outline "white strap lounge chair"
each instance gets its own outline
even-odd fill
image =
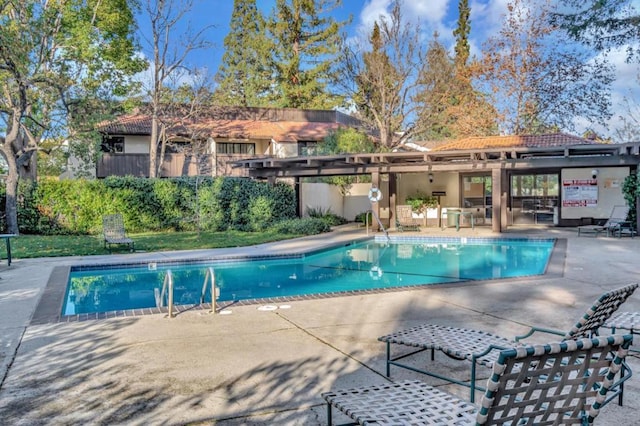
[[[396,215],[397,213],[396,222],[397,228],[401,231],[419,231],[419,220],[413,217],[413,211],[411,205],[396,205]]]
[[[493,365],[493,371],[488,381],[485,393],[479,406],[470,403],[419,381],[406,381],[362,388],[334,391],[321,394],[328,406],[328,425],[332,424],[332,408],[336,408],[361,425],[485,425],[592,424],[606,400],[606,394],[616,381],[616,376],[621,370],[632,339],[632,335],[611,335],[605,337],[571,340],[543,345],[527,346],[502,350]]]
[[[529,337],[537,331],[560,336],[565,340],[596,336],[598,331],[619,307],[637,288],[639,284],[632,284],[621,288],[603,293],[568,332],[536,327],[531,328],[529,332],[512,340],[482,331],[431,324],[425,324],[379,337],[378,340],[386,343],[386,374],[389,378],[391,365],[428,375],[448,382],[470,387],[470,401],[474,402],[476,389],[483,390],[476,387],[476,366],[481,365],[491,368],[499,356],[499,350],[524,344],[520,341]],[[471,373],[470,382],[463,381],[415,366],[415,362],[406,363],[403,359],[412,359],[414,355],[427,350],[430,351],[431,362],[435,360],[435,350],[440,351],[452,359],[471,361]],[[623,384],[631,375],[631,370],[625,366],[625,375],[606,403],[617,395],[622,406]],[[392,354],[392,347],[405,348],[398,354]],[[419,348],[407,353],[406,347]]]
[[[625,205],[617,205],[613,207],[610,218],[602,225],[584,225],[578,227],[578,236],[585,232],[594,233],[596,237],[602,232],[607,232],[607,236],[620,230],[621,224],[626,223],[629,211],[629,207]]]
[[[132,252],[134,249],[134,241],[126,235],[122,214],[112,214],[103,216],[103,226],[104,242],[105,248],[111,249],[112,245],[126,245]]]

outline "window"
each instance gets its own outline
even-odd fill
[[[307,156],[318,155],[318,141],[298,141],[298,155],[303,156]]]
[[[124,136],[104,136],[101,145],[101,151],[109,153],[124,153]]]
[[[255,155],[255,143],[238,143],[225,142],[221,143],[216,143],[216,152],[220,154],[244,154]]]

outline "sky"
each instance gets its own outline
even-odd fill
[[[210,75],[215,75],[224,52],[224,37],[228,34],[230,20],[233,8],[233,0],[193,0],[193,9],[183,20],[195,29],[210,27],[206,32],[206,38],[213,43],[213,47],[206,50],[194,51],[187,59],[187,65],[207,70]],[[458,16],[458,0],[403,0],[403,16],[418,20],[427,41],[435,31],[439,32],[439,40],[452,49],[454,44],[453,31],[456,27]],[[640,105],[640,91],[637,78],[640,69],[638,63],[629,64],[625,62],[626,53],[622,50],[609,53],[608,59],[616,68],[616,79],[612,87],[612,100],[614,116],[609,123],[609,131],[580,119],[577,123],[576,135],[590,127],[602,136],[612,136],[615,128],[619,125],[619,115],[624,113],[623,103],[625,97],[634,97]],[[351,22],[345,29],[347,36],[357,41],[359,37],[366,38],[374,22],[391,9],[392,0],[342,0],[342,4],[331,12],[335,19],[341,21],[351,18]],[[471,54],[478,56],[484,40],[499,31],[508,0],[469,0],[471,11],[471,32],[470,36]],[[275,0],[257,0],[258,7],[264,15],[269,15],[275,4]],[[139,23],[141,33],[145,32],[145,23],[142,19]],[[636,6],[640,6],[640,0],[632,0]],[[148,51],[143,42],[143,52]]]

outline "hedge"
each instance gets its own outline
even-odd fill
[[[37,182],[21,180],[18,190],[18,220],[20,232],[28,234],[99,234],[102,229],[101,217],[106,214],[117,213],[123,214],[127,230],[134,233],[149,231],[200,229],[222,231],[226,230],[259,231],[275,223],[296,217],[296,195],[290,185],[283,184],[272,185],[243,178],[221,177],[216,178],[190,177],[154,179],[127,177],[110,177],[103,180],[65,180],[43,179]],[[3,186],[0,191],[3,210],[5,196]]]

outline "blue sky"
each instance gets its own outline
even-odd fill
[[[185,18],[185,22],[197,29],[210,25],[214,27],[207,31],[207,39],[214,43],[214,48],[193,52],[186,61],[189,66],[206,69],[210,75],[215,75],[224,51],[224,38],[228,31],[234,0],[193,0],[193,9]],[[403,0],[403,16],[419,21],[425,37],[425,43],[429,40],[434,31],[438,31],[441,41],[451,48],[454,42],[452,32],[456,26],[458,15],[458,0]],[[490,36],[498,32],[509,0],[469,0],[471,11],[471,35],[470,40],[472,55],[478,55],[483,42]],[[342,0],[342,5],[333,11],[332,15],[338,20],[344,20],[352,15],[352,23],[345,29],[349,37],[367,36],[374,22],[389,11],[393,0]],[[618,122],[617,116],[623,112],[621,108],[623,98],[633,93],[640,103],[637,78],[639,69],[637,63],[631,64],[624,63],[625,53],[622,51],[610,53],[609,59],[616,67],[617,80],[614,82],[612,99],[614,114],[609,126],[614,129]],[[264,15],[269,15],[275,4],[275,0],[257,0],[257,5]],[[606,136],[612,133],[596,127],[596,131]],[[578,128],[589,128],[590,123],[578,123]],[[144,32],[144,20],[139,23]],[[632,0],[636,7],[640,0]]]
[[[202,28],[209,25],[215,26],[207,32],[209,39],[215,43],[215,47],[206,51],[196,52],[188,58],[192,65],[208,68],[211,73],[215,73],[224,52],[224,39],[229,29],[229,23],[233,8],[233,0],[194,0],[193,10],[187,17],[193,28]],[[452,32],[456,25],[458,14],[458,0],[403,0],[403,15],[420,21],[419,22],[427,38],[435,31],[439,32],[441,40],[447,44],[451,43],[453,39]],[[347,35],[355,37],[369,32],[374,22],[382,15],[387,14],[392,4],[392,0],[343,0],[342,5],[332,11],[332,15],[340,21],[353,17],[351,23],[346,29]],[[472,14],[472,49],[477,52],[480,42],[499,27],[501,15],[506,5],[506,0],[471,0]],[[264,15],[270,15],[276,0],[258,0],[257,5]]]

